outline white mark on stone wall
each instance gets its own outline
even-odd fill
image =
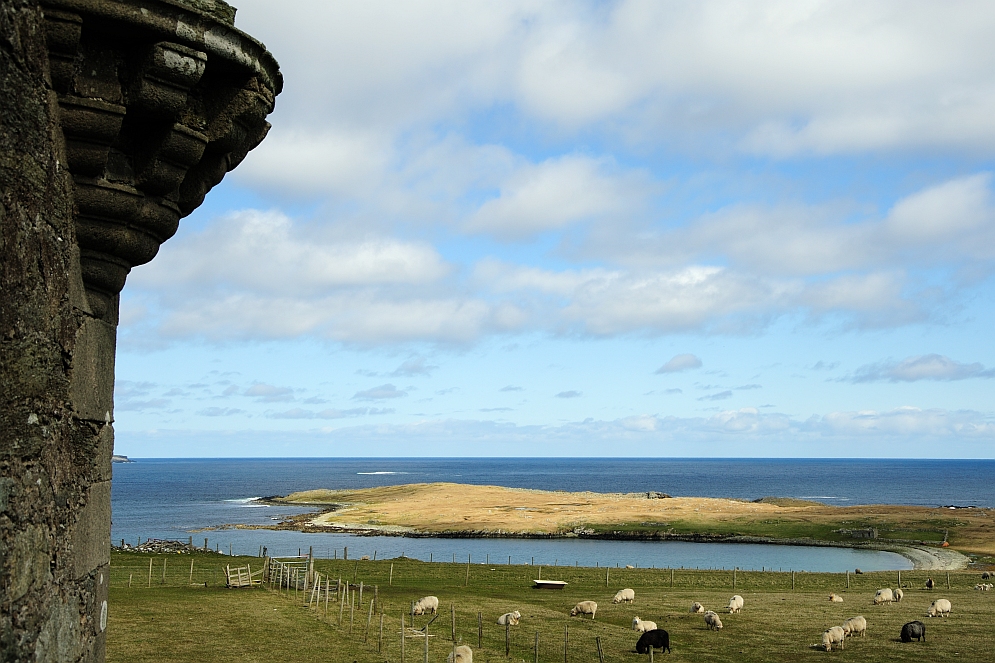
[[[183,22],[182,20],[178,20],[175,32],[179,38],[194,42],[200,42],[202,39],[201,34],[194,27]]]
[[[104,600],[101,605],[100,620],[100,630],[103,631],[106,629],[107,617],[107,602],[108,601]]]

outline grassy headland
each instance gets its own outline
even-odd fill
[[[583,536],[610,538],[671,538],[710,541],[755,539],[779,542],[849,545],[869,545],[896,549],[904,545],[939,546],[946,540],[952,550],[995,557],[995,514],[985,509],[953,509],[885,505],[833,506],[798,500],[770,498],[755,502],[726,499],[682,497],[649,499],[645,493],[611,494],[584,492],[562,492],[433,482],[356,490],[308,490],[273,499],[279,503],[316,506],[321,512],[304,516],[281,526],[306,530],[369,531],[389,534],[493,536]],[[854,538],[853,530],[877,529],[876,541]]]
[[[427,563],[403,558],[379,561],[316,560],[316,571],[366,588],[363,601],[353,612],[351,635],[349,606],[341,612],[333,596],[326,616],[323,604],[308,609],[303,593],[262,589],[225,590],[221,568],[226,563],[257,566],[263,560],[213,555],[149,555],[112,553],[107,660],[111,663],[162,663],[198,660],[237,662],[287,660],[302,663],[333,661],[367,663],[399,661],[400,617],[419,596],[434,595],[440,599],[439,616],[430,627],[430,662],[442,663],[451,649],[452,609],[456,616],[456,637],[473,648],[475,663],[532,661],[536,632],[539,636],[539,661],[563,661],[564,627],[568,629],[568,663],[597,661],[595,637],[601,637],[607,663],[646,660],[633,652],[638,635],[630,629],[633,616],[653,621],[670,632],[673,651],[666,660],[755,662],[821,660],[829,654],[813,647],[824,629],[852,615],[863,614],[868,620],[868,636],[848,641],[842,655],[870,663],[924,660],[986,662],[995,660],[995,592],[973,591],[979,572],[951,572],[948,590],[945,574],[932,576],[941,582],[932,592],[922,588],[928,572],[901,572],[906,597],[900,604],[871,606],[871,598],[878,587],[897,587],[897,572],[850,574],[848,589],[844,574],[795,574],[772,572],[737,572],[735,590],[731,571],[624,569],[543,567],[541,577],[569,582],[563,591],[534,590],[530,587],[539,570],[529,566]],[[919,618],[927,624],[927,642],[905,644],[897,640],[902,623]],[[719,612],[725,626],[719,633],[707,630],[701,617],[687,612],[693,600]],[[505,628],[494,623],[497,616],[512,609],[522,612],[521,625],[510,628],[510,658],[505,658]],[[930,601],[940,597],[952,600],[953,612],[947,619],[928,619],[923,616]],[[569,617],[569,609],[579,600],[596,600],[599,606],[596,620]],[[423,638],[408,638],[405,661],[423,661]],[[621,586],[635,589],[636,603],[613,605],[610,598]],[[723,608],[735,592],[747,601],[742,614],[729,615]],[[376,586],[379,599],[364,643],[372,586]],[[384,648],[377,652],[381,610],[384,616]],[[844,596],[843,604],[827,602],[831,590]],[[482,648],[477,647],[478,612],[482,617]],[[415,626],[421,629],[432,617],[416,617]],[[148,587],[149,558],[153,561],[152,587]],[[192,583],[188,580],[191,559],[195,564]],[[168,563],[164,583],[161,571],[164,559]]]

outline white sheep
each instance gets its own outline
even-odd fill
[[[472,663],[473,659],[472,651],[470,647],[466,645],[460,645],[455,647],[455,651],[450,653],[447,659],[447,663]]]
[[[703,605],[697,601],[692,603],[690,610],[691,613],[697,614],[701,614],[705,613],[705,609]]]
[[[822,644],[826,651],[831,651],[834,645],[838,645],[838,648],[842,650],[844,647],[845,633],[843,628],[839,626],[832,626],[823,633]]]
[[[873,598],[873,605],[878,605],[884,603],[891,604],[895,599],[893,592],[890,588],[878,589]]]
[[[706,611],[704,614],[704,620],[708,629],[711,630],[720,630],[724,627],[718,614],[713,611]]]
[[[927,617],[934,617],[938,616],[945,617],[949,616],[951,609],[951,602],[946,599],[936,599],[929,607],[927,611]]]
[[[862,616],[856,616],[847,619],[843,622],[842,627],[846,636],[849,637],[856,635],[864,636],[866,631],[867,626],[866,619]]]
[[[632,625],[632,630],[639,632],[647,632],[657,629],[657,624],[651,621],[641,620],[638,616],[633,618]]]
[[[993,587],[993,583],[983,583],[975,585],[974,589],[980,591],[990,591]]]
[[[744,605],[744,600],[742,596],[738,595],[734,595],[730,600],[727,608],[731,614],[741,612]]]
[[[900,588],[896,588],[893,592],[895,602],[901,602],[904,596],[904,591]]]
[[[843,597],[839,595],[834,593],[830,593],[829,596],[829,601],[832,602],[837,603],[841,603],[844,601]]]
[[[498,618],[496,623],[499,625],[509,625],[514,626],[518,625],[521,617],[520,612],[516,610],[502,615]]]
[[[598,607],[597,603],[593,601],[581,601],[575,605],[573,609],[569,612],[571,617],[576,616],[579,614],[591,614],[593,622]]]
[[[632,603],[634,600],[634,590],[629,588],[625,588],[618,591],[612,600],[613,604],[618,604],[623,602],[628,603]]]
[[[439,605],[439,601],[437,597],[433,596],[427,596],[420,599],[414,603],[413,612],[414,615],[423,615],[429,612],[436,615]]]

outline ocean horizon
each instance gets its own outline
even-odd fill
[[[372,537],[233,528],[238,525],[269,525],[312,509],[259,504],[256,499],[316,488],[350,489],[438,481],[532,489],[604,492],[662,492],[674,496],[714,497],[750,500],[771,496],[804,499],[842,506],[876,503],[922,506],[978,507],[995,505],[995,485],[986,479],[995,471],[995,461],[957,460],[778,459],[458,458],[297,458],[138,459],[114,465],[112,489],[112,541],[133,543],[146,538],[211,540],[211,547],[240,554],[256,554],[263,545],[275,554],[289,554],[311,546],[328,555],[347,545],[357,554],[401,554],[440,561],[451,554],[523,558],[527,548],[548,564],[564,559],[570,563],[610,564],[624,553],[624,562],[659,566],[682,550],[701,566],[720,565],[728,556],[717,547],[661,548],[659,543],[593,541],[528,542]],[[788,546],[760,546],[751,557],[755,564],[742,561],[743,548],[736,549],[740,566],[826,570],[852,568],[852,554],[874,552]],[[879,552],[881,568],[903,568],[899,562]],[[874,569],[875,561],[864,560],[863,566]]]

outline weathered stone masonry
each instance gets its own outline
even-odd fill
[[[234,8],[215,0],[0,0],[0,590],[0,661],[102,661],[104,657],[109,550],[114,361],[119,294],[132,267],[149,261],[211,188],[263,139],[269,127],[266,119],[283,84],[275,61],[261,44],[233,28]]]

